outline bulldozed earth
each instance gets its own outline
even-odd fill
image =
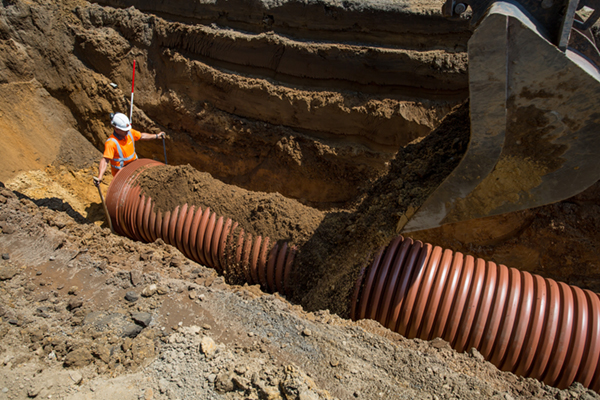
[[[394,237],[398,220],[427,196],[459,160],[466,147],[468,128],[466,44],[471,33],[467,21],[444,21],[438,2],[277,2],[243,1],[209,2],[9,0],[0,5],[0,152],[3,168],[0,173],[0,399],[50,398],[67,399],[334,399],[592,399],[600,396],[578,384],[563,390],[497,370],[474,349],[458,354],[444,340],[409,340],[370,320],[352,321],[347,318],[347,292],[368,255]],[[137,62],[133,127],[145,132],[165,131],[169,167],[159,167],[144,183],[161,196],[161,208],[195,200],[245,224],[253,232],[305,246],[294,296],[264,293],[259,287],[217,275],[215,271],[190,260],[161,240],[145,244],[111,233],[92,176],[96,175],[104,140],[111,134],[108,113],[128,111],[133,59]],[[574,198],[540,208],[408,234],[413,238],[600,292],[599,225],[600,186],[595,185]],[[161,141],[144,141],[136,147],[141,157],[165,161]],[[105,194],[112,177],[106,175],[100,190]]]

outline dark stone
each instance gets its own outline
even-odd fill
[[[140,325],[144,327],[148,327],[150,324],[152,320],[152,315],[148,313],[142,312],[138,313],[136,313],[132,315],[132,319],[136,322],[136,324]]]
[[[139,325],[135,324],[131,324],[127,326],[126,326],[123,331],[121,336],[124,337],[135,338],[143,329],[144,328]]]
[[[125,299],[130,302],[134,302],[138,300],[139,299],[139,295],[136,292],[132,291],[128,291],[125,296]]]
[[[4,260],[8,260],[10,259],[10,255],[7,253],[3,253],[2,255],[2,259]]]

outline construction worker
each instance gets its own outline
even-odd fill
[[[102,160],[100,160],[98,177],[93,180],[97,187],[100,183],[108,165],[110,162],[112,175],[115,176],[124,166],[138,158],[135,149],[135,141],[157,139],[165,137],[165,132],[161,132],[157,134],[143,133],[133,129],[127,116],[121,113],[117,113],[112,116],[111,123],[114,129],[112,134],[106,141]]]

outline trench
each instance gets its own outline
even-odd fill
[[[499,264],[402,236],[398,236],[375,252],[361,255],[364,263],[347,270],[344,277],[354,282],[352,293],[342,297],[341,308],[354,320],[368,318],[378,321],[381,325],[410,339],[415,338],[430,340],[440,337],[460,352],[475,348],[489,361],[500,369],[540,380],[549,385],[567,389],[575,381],[598,392],[600,388],[600,296],[594,292]],[[264,292],[277,292],[291,299],[303,298],[304,293],[296,292],[311,285],[311,278],[298,273],[297,252],[310,245],[310,240],[299,246],[288,242],[246,232],[238,222],[203,207],[186,203],[167,210],[158,206],[152,198],[153,193],[142,185],[144,173],[165,165],[155,160],[141,159],[130,164],[115,177],[108,190],[106,202],[115,232],[139,241],[152,242],[158,239],[176,247],[188,258],[214,269],[231,283],[259,285]],[[177,192],[170,196],[177,200]]]

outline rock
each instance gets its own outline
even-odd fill
[[[71,286],[73,287],[69,288],[68,293],[70,295],[76,295],[79,288],[76,286]]]
[[[28,397],[33,398],[37,397],[39,395],[41,388],[42,387],[30,387],[27,392]]]
[[[216,345],[212,338],[206,336],[202,338],[200,345],[200,351],[207,356],[210,356],[215,353],[216,349]]]
[[[302,334],[305,336],[310,336],[312,335],[312,331],[309,329],[307,328],[303,330]]]
[[[135,313],[131,316],[135,323],[144,327],[148,327],[150,324],[152,320],[152,315],[148,313],[142,312],[138,313]]]
[[[245,391],[249,390],[252,386],[250,380],[247,379],[242,376],[240,376],[234,375],[232,380],[234,384],[235,387],[239,390]]]
[[[2,266],[4,267],[0,267],[0,281],[8,280],[13,278],[14,276],[18,274],[19,271],[17,267],[11,266]]]
[[[141,284],[142,282],[142,278],[143,276],[141,271],[137,270],[131,270],[130,273],[130,279],[131,283],[133,286],[137,286]]]
[[[93,355],[101,360],[105,363],[108,364],[110,360],[110,348],[104,345],[98,345],[93,352]]]
[[[152,296],[157,292],[158,288],[156,284],[151,284],[143,289],[141,293],[142,296],[145,297],[150,297]]]
[[[72,298],[74,299],[70,299],[68,303],[67,308],[70,311],[72,311],[76,309],[81,307],[83,304],[83,303],[82,299],[76,298]]]
[[[131,324],[131,321],[128,315],[123,314],[119,313],[114,313],[106,315],[105,313],[100,311],[91,312],[86,315],[83,321],[83,325],[92,325],[96,331],[116,330],[122,332],[123,327]]]
[[[10,259],[10,255],[7,253],[3,253],[2,255],[2,259],[4,260],[8,260]]]
[[[235,385],[233,380],[234,374],[228,371],[224,371],[219,373],[216,378],[214,383],[216,392],[223,394],[235,390]]]
[[[566,400],[570,397],[567,394],[561,391],[560,393],[559,391],[555,397],[558,400]]]
[[[76,385],[80,385],[81,384],[83,380],[83,376],[80,372],[76,371],[71,371],[70,374],[70,376],[72,380]]]
[[[67,354],[64,361],[64,367],[71,367],[80,368],[86,366],[91,363],[93,357],[90,351],[86,348],[79,348],[74,350]]]
[[[144,328],[139,325],[135,324],[130,324],[125,327],[121,335],[123,337],[135,338],[143,329]]]
[[[167,288],[163,286],[159,286],[158,288],[157,286],[157,293],[160,295],[164,295],[169,293],[167,292],[169,292]]]
[[[132,291],[128,291],[125,296],[125,299],[130,302],[134,302],[138,300],[139,299],[139,295],[136,292]]]

